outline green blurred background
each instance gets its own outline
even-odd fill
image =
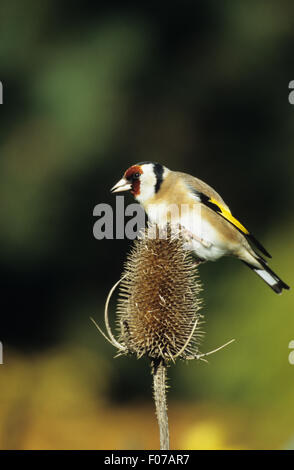
[[[130,240],[96,240],[93,236],[93,207],[102,201],[115,207],[115,197],[108,192],[129,165],[144,160],[159,161],[172,169],[188,172],[208,182],[223,196],[233,211],[274,256],[270,266],[293,287],[294,107],[288,103],[288,83],[293,80],[294,2],[267,0],[215,0],[160,2],[103,2],[52,0],[0,0],[0,79],[3,84],[4,104],[0,106],[0,194],[1,220],[0,241],[1,302],[0,339],[3,344],[4,364],[0,366],[0,448],[5,449],[156,449],[160,445],[153,408],[150,371],[147,359],[113,358],[115,352],[89,321],[91,315],[102,325],[104,302],[109,289],[120,276]],[[228,258],[201,266],[200,275],[204,285],[205,338],[200,348],[204,353],[235,337],[233,344],[209,358],[209,362],[179,363],[169,368],[169,413],[172,449],[231,449],[294,448],[294,366],[289,364],[289,342],[294,339],[293,291],[277,296],[241,263]],[[115,298],[110,306],[114,320]]]

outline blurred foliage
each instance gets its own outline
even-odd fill
[[[210,0],[163,2],[72,2],[61,0],[26,1],[0,0],[0,76],[4,92],[4,104],[0,106],[0,168],[1,232],[0,268],[2,284],[0,334],[4,350],[4,364],[0,366],[0,448],[158,448],[158,442],[151,398],[151,378],[147,361],[130,358],[111,359],[114,353],[88,320],[91,315],[102,322],[104,300],[111,285],[118,279],[130,244],[127,240],[95,240],[92,233],[94,205],[104,201],[115,207],[115,199],[108,191],[126,168],[137,161],[154,160],[202,178],[218,190],[233,210],[274,255],[271,265],[286,282],[294,286],[293,251],[294,108],[288,102],[288,83],[293,80],[294,14],[292,1],[256,0]],[[293,406],[294,368],[288,361],[288,344],[294,337],[292,291],[276,297],[252,272],[234,260],[224,259],[201,266],[200,275],[204,285],[205,339],[201,347],[206,352],[234,337],[236,342],[209,358],[209,363],[178,364],[170,368],[169,409],[173,448],[293,448],[294,422]]]

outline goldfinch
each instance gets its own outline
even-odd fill
[[[264,256],[272,257],[256,239],[232,214],[229,208],[219,194],[207,184],[199,179],[184,173],[172,171],[158,163],[142,162],[128,168],[119,182],[110,190],[114,193],[124,191],[130,191],[134,197],[143,207],[150,221],[163,226],[171,219],[172,212],[172,223],[177,223],[185,232],[186,248],[193,251],[196,257],[203,261],[214,261],[225,255],[231,255],[241,260],[268,284],[279,295],[283,289],[289,289],[288,285],[281,280],[268,266],[266,261],[251,245],[255,246]]]

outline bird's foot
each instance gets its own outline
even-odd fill
[[[179,225],[179,228],[181,233],[183,237],[186,242],[191,242],[189,241],[194,240],[200,243],[206,248],[210,248],[212,245],[213,244],[199,237],[186,228]]]

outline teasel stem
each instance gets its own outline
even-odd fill
[[[166,380],[167,376],[167,366],[166,362],[162,359],[158,359],[151,362],[153,381],[153,391],[157,418],[158,422],[160,438],[160,450],[170,450],[169,437],[169,430],[167,408],[166,390],[167,390]]]

